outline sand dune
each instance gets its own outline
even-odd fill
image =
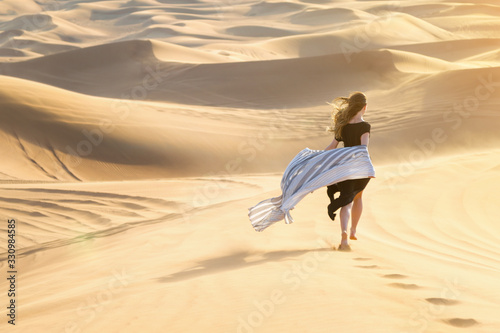
[[[360,50],[367,50],[388,46],[402,44],[413,44],[422,40],[431,41],[438,41],[454,39],[454,35],[449,32],[428,23],[423,20],[417,19],[409,15],[398,14],[378,20],[369,21],[370,25],[367,26],[363,24],[366,21],[361,21],[359,26],[352,24],[347,28],[332,32],[314,34],[310,34],[303,36],[285,38],[276,40],[263,42],[261,46],[288,56],[313,56],[334,53],[343,53],[347,54],[356,53]],[[388,44],[387,41],[393,41],[395,44]]]
[[[167,110],[172,105],[192,105],[193,114],[206,115],[200,107],[217,106],[236,110],[232,117],[234,123],[245,123],[255,130],[266,124],[266,117],[274,115],[283,119],[311,117],[327,124],[328,112],[324,106],[331,97],[331,90],[347,91],[359,88],[369,91],[375,84],[379,90],[372,93],[370,120],[381,123],[374,138],[373,152],[391,150],[392,154],[383,154],[379,161],[392,161],[392,156],[417,147],[415,140],[421,142],[430,137],[432,128],[441,128],[447,133],[440,145],[442,151],[476,147],[493,146],[497,144],[496,125],[491,120],[498,97],[497,68],[483,69],[464,60],[453,62],[405,51],[385,49],[374,51],[364,51],[354,55],[347,65],[342,53],[325,56],[251,62],[209,63],[195,64],[159,60],[183,55],[197,57],[196,53],[155,42],[143,41],[131,41],[72,51],[19,63],[5,64],[1,67],[2,72],[70,89],[80,93],[116,98],[150,100],[168,103],[157,108]],[[284,123],[286,137],[295,138],[311,137],[315,131],[317,139],[310,142],[313,147],[323,146],[326,136],[318,122],[301,125]],[[274,172],[285,165],[295,144],[289,150],[278,153],[283,157]],[[395,144],[386,145],[399,130],[405,133]],[[223,112],[210,113],[212,118],[221,119],[225,117]],[[287,81],[287,85],[276,85],[276,78]],[[415,112],[414,105],[418,105],[427,112]],[[313,74],[314,80],[304,82],[303,78]],[[248,123],[248,112],[255,114]],[[477,88],[484,96],[476,97]],[[264,115],[260,109],[269,110]],[[355,73],[364,73],[361,78]],[[319,112],[314,117],[310,112]],[[231,150],[237,154],[237,147]],[[190,121],[183,118],[180,122]]]
[[[245,117],[235,117],[222,124],[220,120],[228,117],[228,112],[206,109],[202,112],[173,105],[102,99],[78,94],[24,80],[2,77],[2,136],[8,144],[3,147],[4,153],[13,157],[3,163],[1,171],[8,179],[20,179],[39,180],[68,180],[131,179],[201,174],[216,170],[224,171],[227,162],[233,160],[238,151],[242,151],[247,159],[254,155],[254,149],[249,142],[259,125],[244,125]],[[263,169],[281,164],[279,160],[254,169]],[[196,139],[202,134],[206,141]],[[266,115],[259,115],[263,123]],[[239,164],[246,164],[240,157]],[[192,123],[198,123],[194,129]],[[228,141],[228,136],[235,139]]]
[[[347,71],[362,71],[368,75],[367,79],[375,81],[380,85],[391,86],[392,75],[398,76],[390,52],[382,50],[362,52],[353,56],[351,62],[346,64],[343,54],[334,54],[329,56],[254,62],[234,62],[218,64],[198,64],[161,62],[155,57],[157,45],[147,41],[128,41],[52,55],[23,62],[2,65],[0,72],[5,75],[12,75],[32,80],[36,77],[38,81],[86,94],[117,98],[122,97],[127,94],[132,98],[181,103],[185,104],[206,105],[239,106],[256,106],[260,108],[278,107],[283,105],[296,106],[311,104],[322,105],[330,99],[332,89],[351,89],[364,85],[361,80],[352,78],[352,82],[339,82],[339,78]],[[277,86],[274,77],[291,83],[283,87]],[[308,94],[315,94],[306,99],[296,94],[300,91],[304,91]],[[302,82],[305,75],[314,75],[315,80],[308,82]],[[143,87],[155,84],[155,88],[142,93]],[[150,78],[150,82],[144,84],[145,79]],[[160,49],[160,53],[169,53]]]
[[[356,20],[369,20],[376,19],[376,16],[360,10],[347,8],[315,8],[301,11],[290,16],[290,23],[300,25],[309,25],[316,26],[321,25],[342,24],[356,22]]]
[[[40,12],[41,8],[35,1],[29,0],[21,2],[14,0],[4,0],[0,6],[2,13],[9,15],[15,15],[23,13],[36,13]]]
[[[0,153],[0,212],[4,220],[16,219],[16,331],[23,332],[394,332],[499,332],[497,284],[500,260],[497,189],[500,184],[499,116],[500,95],[499,20],[500,7],[496,1],[413,2],[308,0],[280,1],[244,0],[18,1],[0,1]],[[247,208],[279,193],[281,174],[289,161],[302,148],[323,149],[332,139],[325,131],[330,115],[329,100],[356,90],[365,91],[369,100],[365,119],[373,125],[369,150],[377,172],[365,191],[363,215],[352,252],[333,251],[340,241],[338,222],[331,222],[326,213],[327,197],[323,189],[310,194],[292,211],[295,224],[278,223],[261,234],[253,231],[247,218]],[[1,306],[8,306],[8,236],[6,223],[0,225]],[[14,329],[5,315],[0,324],[1,332]]]

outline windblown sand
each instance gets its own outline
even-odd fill
[[[0,200],[1,332],[395,332],[499,332],[500,276],[500,145],[500,6],[497,1],[423,1],[243,0],[21,1],[0,1]],[[325,131],[330,115],[329,100],[360,89],[369,97],[365,120],[373,124],[369,148],[377,174],[364,193],[364,211],[352,252],[333,251],[340,241],[339,224],[328,219],[326,189],[309,194],[292,212],[295,224],[278,223],[260,234],[251,229],[246,208],[280,193],[281,175],[289,161],[303,148],[324,149],[332,139]],[[16,220],[16,326],[9,324],[8,309],[8,219]]]

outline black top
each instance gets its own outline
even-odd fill
[[[371,128],[370,124],[366,122],[360,122],[358,123],[346,124],[342,130],[342,138],[335,137],[337,141],[344,141],[344,147],[350,147],[354,146],[361,145],[361,135],[367,132],[369,133]]]

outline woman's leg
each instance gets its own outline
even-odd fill
[[[351,215],[351,211],[353,203],[352,202],[342,207],[340,211],[340,217],[342,237],[341,245],[339,249],[348,249],[348,236],[347,231],[348,227],[349,219]]]
[[[362,199],[362,195],[363,191],[360,191],[355,197],[353,201],[352,208],[352,217],[351,226],[350,239],[356,240],[356,229],[362,213],[363,207]]]

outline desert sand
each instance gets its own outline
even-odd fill
[[[497,1],[461,1],[199,0],[63,1],[5,0],[0,3],[0,217],[0,288],[2,313],[1,332],[395,332],[500,332],[500,226],[498,218],[500,175],[500,6]],[[340,224],[328,219],[326,188],[308,195],[292,212],[295,224],[280,222],[261,233],[253,231],[246,210],[262,200],[279,195],[281,175],[290,160],[303,148],[324,149],[332,139],[325,129],[329,124],[331,108],[326,102],[358,90],[366,93],[369,107],[364,119],[372,124],[369,150],[377,173],[364,192],[364,211],[351,252],[334,251],[340,240]],[[11,268],[8,261],[8,220],[15,220],[15,263]],[[15,301],[15,325],[9,324],[9,303]],[[15,270],[14,296],[7,296],[11,286],[9,271]]]

